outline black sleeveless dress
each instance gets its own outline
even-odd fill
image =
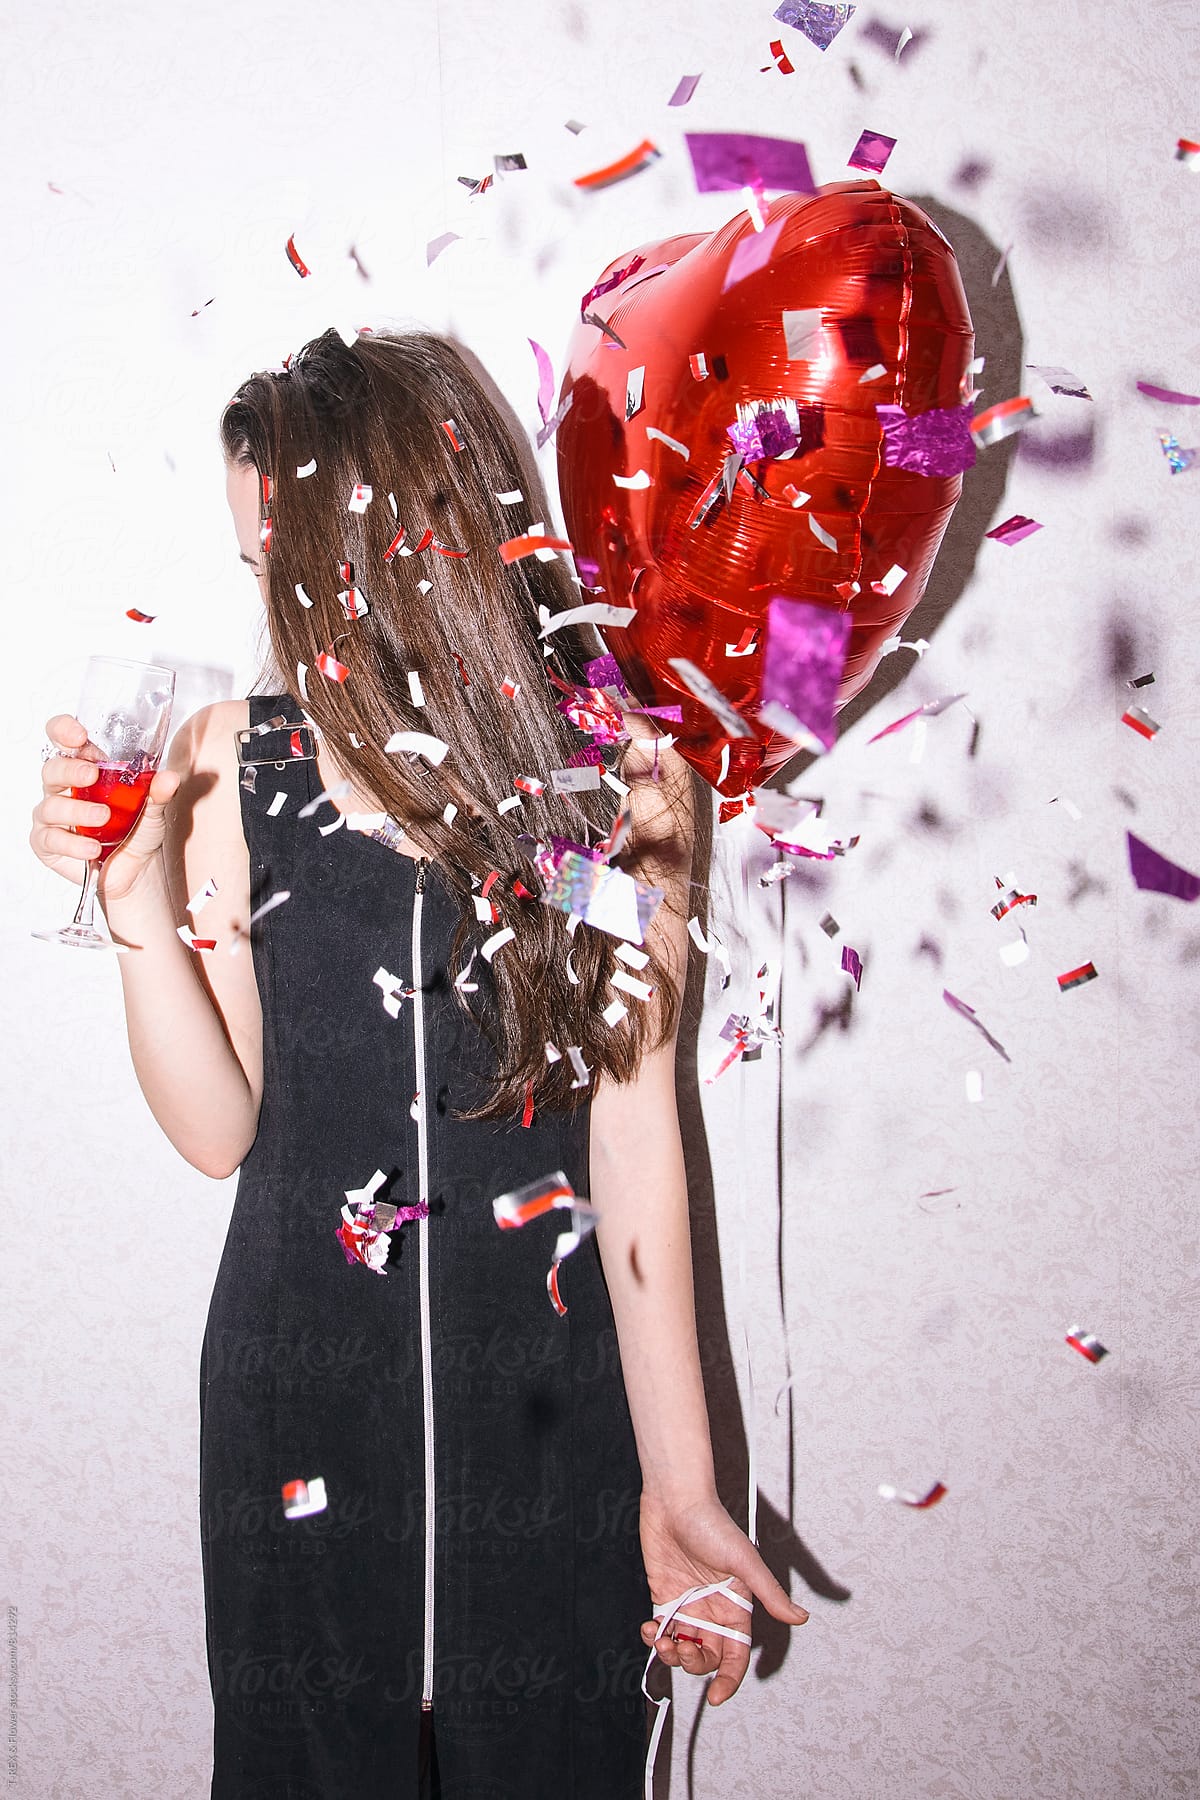
[[[545,1281],[562,1213],[501,1233],[491,1199],[558,1169],[586,1196],[588,1111],[509,1123],[457,1121],[451,1111],[481,1094],[489,1048],[455,1001],[446,965],[458,909],[436,870],[342,825],[328,802],[303,821],[298,811],[320,788],[312,760],[258,767],[256,790],[241,795],[254,907],[280,889],[291,895],[252,928],[253,960],[263,1011],[265,1076],[258,1135],[243,1165],[202,1346],[200,1507],[210,1675],[215,1705],[213,1800],[417,1800],[419,1744],[432,1739],[434,1800],[634,1800],[641,1791],[645,1733],[640,1622],[651,1614],[637,1531],[640,1478],[610,1306],[593,1234],[559,1269],[566,1317],[552,1310]],[[402,1206],[428,1197],[429,1218],[395,1226],[386,1273],[348,1262],[336,1235],[347,1191],[365,1188],[379,1169],[391,1179],[378,1197]],[[308,1517],[285,1517],[283,1484],[323,1480],[327,1506]],[[373,975],[382,967],[417,992],[390,1018]],[[301,716],[289,697],[254,697],[250,724]]]

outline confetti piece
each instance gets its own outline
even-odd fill
[[[453,449],[457,453],[462,452],[465,446],[460,436],[456,421],[452,418],[441,422],[441,428],[446,435]]]
[[[353,513],[360,514],[365,513],[373,498],[373,491],[370,485],[362,484],[356,484],[347,503],[347,510]]]
[[[307,1517],[326,1510],[328,1502],[324,1478],[314,1477],[307,1481],[299,1479],[285,1483],[281,1489],[284,1514],[289,1519]]]
[[[769,601],[761,683],[760,719],[783,734],[820,752],[829,749],[834,741],[834,710],[851,627],[850,615],[777,595]]]
[[[493,162],[494,170],[498,174],[525,171],[527,167],[525,156],[520,153],[493,155]]]
[[[964,1079],[965,1097],[969,1103],[981,1103],[983,1095],[983,1081],[982,1072],[975,1070],[965,1072]]]
[[[294,235],[289,237],[285,247],[288,260],[301,278],[309,276],[310,271],[303,261],[296,247]]]
[[[981,448],[986,448],[1021,431],[1037,417],[1032,400],[1026,396],[1017,396],[984,411],[972,421],[970,429],[975,444]]]
[[[1092,397],[1085,384],[1069,370],[1056,366],[1034,365],[1025,365],[1038,375],[1056,394],[1085,399],[1091,401]]]
[[[647,1001],[655,994],[653,986],[622,970],[616,970],[610,978],[611,985],[642,1001]]]
[[[649,961],[649,956],[645,951],[627,942],[622,942],[616,946],[615,955],[633,968],[642,969],[646,967]]]
[[[1137,705],[1128,707],[1122,716],[1122,722],[1147,740],[1152,740],[1161,728],[1160,724],[1151,717],[1145,709]]]
[[[536,798],[545,792],[545,784],[540,778],[529,775],[517,775],[514,779],[514,786],[521,791]]]
[[[595,1209],[575,1195],[562,1171],[557,1172],[493,1200],[493,1210],[497,1225],[502,1229],[519,1229],[550,1211],[565,1209],[570,1213],[569,1228],[557,1237],[547,1278],[547,1292],[559,1317],[566,1315],[567,1308],[559,1290],[558,1275],[560,1264],[575,1251],[585,1235],[595,1226],[598,1216]]]
[[[452,231],[448,231],[427,242],[426,249],[427,266],[431,266],[434,261],[453,243],[461,240],[460,235]]]
[[[644,392],[646,371],[643,365],[629,371],[627,377],[625,411],[625,419],[627,423],[644,409]]]
[[[894,53],[894,61],[898,63],[904,49],[915,38],[911,27],[905,26],[902,30],[896,45]]]
[[[728,262],[722,284],[722,293],[727,291],[756,271],[767,266],[773,255],[783,228],[784,220],[779,220],[764,229],[757,229],[755,233],[738,241],[735,245]]]
[[[736,644],[726,643],[725,648],[725,655],[731,657],[741,657],[754,653],[758,648],[756,638],[757,626],[749,626],[743,632]]]
[[[382,559],[385,564],[391,563],[398,554],[406,555],[413,553],[405,549],[407,533],[405,528],[401,525],[395,534],[384,553]]]
[[[1081,820],[1082,814],[1072,801],[1064,797],[1055,796],[1049,803],[1061,805],[1064,811],[1075,821]]]
[[[503,815],[522,806],[520,794],[514,794],[497,803],[497,814]]]
[[[892,597],[907,575],[907,570],[898,565],[893,564],[881,579],[869,583],[871,590],[878,595]],[[902,645],[900,640],[896,640],[896,647],[916,648],[914,643]],[[923,640],[918,640],[927,648],[928,644]]]
[[[314,457],[306,464],[297,466],[296,471],[296,479],[305,479],[313,475],[317,469],[317,462]]]
[[[1200,898],[1200,878],[1167,858],[1130,832],[1127,832],[1127,844],[1131,874],[1138,889],[1166,894],[1190,903]]]
[[[627,155],[613,162],[574,179],[574,186],[589,191],[595,191],[631,176],[650,166],[662,154],[652,142],[646,139]]]
[[[528,341],[535,357],[539,375],[538,408],[544,425],[550,414],[554,391],[554,379],[553,366],[549,353],[536,341],[529,337]]]
[[[627,1009],[619,999],[615,999],[601,1012],[601,1017],[610,1028],[614,1028],[617,1024],[628,1016]]]
[[[683,76],[679,81],[668,103],[671,107],[678,107],[686,105],[692,98],[702,75]]]
[[[1168,404],[1192,406],[1200,406],[1200,396],[1163,388],[1138,379],[1136,385],[1139,392],[1160,402]]]
[[[1028,959],[1030,953],[1027,938],[1024,930],[1020,929],[1019,939],[1006,945],[1001,946],[998,953],[1001,961],[1008,967],[1018,966]]]
[[[823,52],[828,49],[856,11],[855,4],[820,4],[815,0],[785,0],[772,15],[775,19],[800,31],[815,47]]]
[[[1098,977],[1098,972],[1093,963],[1089,962],[1056,977],[1060,992],[1066,992],[1083,985]]]
[[[864,129],[848,159],[848,166],[861,169],[873,174],[881,174],[898,140],[883,134]]]
[[[631,491],[644,491],[652,485],[651,478],[646,470],[638,470],[633,476],[627,477],[616,474],[612,477],[614,484],[619,488]]]
[[[135,608],[131,608],[126,611],[125,616],[132,621],[141,624],[147,624],[155,622],[156,615],[148,615]]]
[[[636,608],[619,607],[603,602],[591,602],[551,615],[538,636],[543,639],[568,625],[590,623],[618,628],[627,627],[636,615]]]
[[[1131,679],[1126,685],[1132,689],[1139,689],[1154,683],[1155,679],[1153,672],[1136,678]]]
[[[393,734],[384,746],[385,753],[391,754],[400,752],[419,755],[434,766],[439,766],[447,754],[449,745],[444,741],[426,733],[403,730]]]
[[[1043,528],[1040,523],[1022,515],[1016,514],[986,533],[986,537],[1008,545],[1013,545]]]
[[[302,700],[307,699],[306,677],[307,673],[307,665],[302,662],[298,662],[297,667],[297,682],[300,696]]]
[[[593,765],[550,770],[553,791],[557,793],[572,793],[598,791],[600,786],[600,769]]]
[[[898,1501],[912,1508],[925,1509],[937,1504],[948,1491],[942,1482],[938,1481],[922,1494],[899,1490],[887,1484],[881,1484],[878,1489],[879,1497],[889,1501]]]
[[[868,740],[868,745],[899,731],[915,720],[937,716],[954,704],[966,698],[965,693],[942,696],[902,716],[885,727]]]
[[[1011,1064],[1011,1059],[1004,1048],[983,1025],[976,1015],[975,1010],[952,994],[948,989],[943,989],[942,997],[945,1003],[971,1024],[984,1038],[989,1045],[1005,1061]]]
[[[216,897],[218,892],[218,885],[214,879],[210,877],[205,881],[204,885],[186,904],[186,910],[194,919],[212,899]]]
[[[536,437],[536,446],[540,451],[550,439],[570,410],[574,399],[574,390],[572,387],[564,396],[555,412],[539,431]]]
[[[876,363],[866,370],[859,380],[859,386],[887,375],[887,367],[882,363]]]
[[[836,538],[822,527],[813,514],[809,512],[807,516],[810,529],[814,537],[826,548],[836,553],[838,549],[838,544]]]
[[[821,356],[823,347],[822,314],[820,307],[782,311],[781,318],[785,338],[788,361],[815,361]]]
[[[726,733],[733,738],[753,738],[755,734],[753,729],[725,698],[709,677],[692,662],[684,658],[670,658],[667,663],[675,672],[682,685],[714,715]]]
[[[1177,438],[1171,433],[1159,432],[1158,437],[1162,451],[1169,464],[1172,474],[1184,472],[1194,466],[1200,454],[1200,450],[1181,447]]]
[[[276,792],[267,811],[267,817],[275,817],[279,815],[286,803],[287,794],[281,790]]]
[[[773,66],[786,76],[795,73],[794,65],[790,61],[785,52],[781,40],[772,40],[769,45],[769,50],[774,62],[763,67],[759,72],[769,72]]]
[[[290,890],[279,890],[273,894],[255,911],[251,915],[245,928],[246,932],[273,910],[290,899]]]
[[[348,666],[339,661],[330,651],[323,651],[315,658],[315,666],[326,678],[336,683],[340,684],[345,682],[350,672]]]
[[[1009,256],[1013,247],[1013,243],[1009,243],[1003,249],[990,277],[990,284],[993,289],[997,287],[1006,269]]]
[[[1078,1326],[1072,1326],[1068,1330],[1064,1341],[1094,1365],[1109,1353],[1094,1334],[1086,1333]]]
[[[999,921],[1018,906],[1026,904],[1036,906],[1038,897],[1034,894],[1025,894],[1011,887],[1004,895],[1001,901],[997,902],[990,910],[992,917]],[[1003,885],[998,881],[997,885]]]
[[[347,621],[354,621],[366,615],[370,609],[365,596],[360,589],[352,587],[339,593],[337,597]]]
[[[511,505],[523,503],[524,497],[521,488],[514,488],[501,493],[497,493],[496,498],[503,505]]]
[[[887,465],[930,476],[947,477],[963,472],[974,465],[976,456],[970,408],[932,409],[910,416],[898,405],[876,405],[875,411],[883,432],[883,455]]]
[[[334,804],[351,793],[351,783],[346,779],[331,788],[323,790],[306,803],[299,811],[298,818],[304,820],[315,815],[324,804]]]
[[[1194,169],[1200,169],[1200,143],[1180,137],[1177,142],[1174,159]]]
[[[860,990],[863,971],[863,965],[857,952],[850,945],[845,945],[842,950],[841,967],[843,971],[851,974],[855,984],[856,990]]]
[[[573,547],[569,540],[531,533],[526,533],[505,541],[498,546],[501,558],[507,566],[543,551],[555,553],[559,551],[571,551]]]
[[[489,937],[480,947],[480,952],[486,961],[490,963],[497,952],[515,938],[515,930],[511,927],[506,927]]]
[[[393,1020],[397,1019],[401,1010],[401,997],[404,992],[403,985],[400,979],[381,966],[372,977],[372,982],[381,989],[382,1003],[385,1010]]]
[[[791,140],[737,133],[685,134],[685,142],[691,159],[697,192],[736,191],[748,188],[801,193],[815,192],[805,146]]]
[[[270,553],[273,533],[273,521],[268,518],[261,524],[259,534],[260,545],[265,555]]]

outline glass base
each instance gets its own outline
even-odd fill
[[[114,943],[91,928],[72,924],[59,928],[47,928],[34,930],[31,935],[41,940],[76,948],[121,952],[125,946]]]

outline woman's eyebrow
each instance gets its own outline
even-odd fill
[[[255,561],[243,552],[239,552],[239,556],[241,561],[246,564],[257,574],[262,573]]]

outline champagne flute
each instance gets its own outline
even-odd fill
[[[118,949],[94,928],[93,917],[99,871],[110,855],[125,841],[141,814],[166,743],[175,684],[175,671],[155,665],[97,656],[87,662],[77,714],[89,737],[85,746],[66,754],[98,765],[95,783],[71,789],[72,797],[107,806],[110,816],[100,825],[79,825],[72,829],[101,843],[100,856],[86,862],[80,900],[70,925],[33,931],[34,937],[76,948]]]

